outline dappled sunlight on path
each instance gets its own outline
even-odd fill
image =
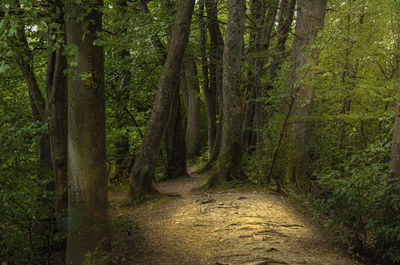
[[[174,196],[164,202],[132,207],[121,208],[118,213],[123,215],[136,224],[143,225],[140,229],[132,231],[121,244],[118,248],[119,256],[118,264],[167,265],[203,265],[228,264],[232,265],[299,264],[331,264],[344,265],[357,263],[331,242],[327,233],[319,228],[316,224],[301,214],[283,198],[276,195],[253,191],[239,192],[231,190],[208,192],[191,191],[204,181],[199,175],[191,178],[184,178],[163,182],[155,185],[160,191]]]

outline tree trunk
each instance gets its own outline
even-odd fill
[[[217,1],[213,0],[205,0],[205,4],[207,12],[207,24],[210,37],[210,58],[209,71],[210,75],[209,84],[209,89],[204,91],[204,95],[206,102],[208,113],[215,113],[215,115],[220,114],[219,123],[215,116],[216,130],[214,144],[212,145],[207,164],[198,172],[202,172],[210,169],[218,158],[221,144],[222,127],[221,124],[223,114],[222,111],[222,62],[224,42],[219,25],[218,18],[218,12]],[[214,117],[213,114],[209,114],[209,116]]]
[[[289,80],[289,86],[292,87],[292,95],[291,113],[294,118],[287,126],[288,137],[287,141],[289,153],[288,160],[285,171],[285,179],[296,188],[303,190],[308,188],[308,181],[307,177],[308,173],[309,151],[308,153],[310,132],[310,124],[303,119],[309,115],[312,107],[314,87],[304,83],[315,75],[314,71],[311,71],[311,65],[318,55],[315,49],[311,50],[311,46],[316,38],[319,30],[323,28],[326,9],[327,0],[298,0],[298,14],[295,32],[295,38],[293,42],[291,54],[292,65]]]
[[[243,41],[244,25],[246,6],[246,1],[242,0],[230,0],[228,8],[228,17],[226,33],[226,38],[223,56],[223,115],[222,126],[221,149],[217,162],[215,171],[206,184],[212,186],[226,180],[239,179],[243,178],[239,171],[242,158],[242,141],[241,136],[242,114],[242,107],[240,93],[241,57],[243,46]]]
[[[67,83],[67,78],[63,71],[67,68],[67,60],[63,54],[63,48],[57,48],[54,52],[49,55],[47,74],[47,112],[49,129],[52,166],[55,183],[55,204],[57,223],[60,230],[66,231],[65,223],[65,219],[67,215],[68,198],[67,169]],[[57,35],[65,40],[65,34],[58,33]],[[64,24],[60,29],[65,30]],[[58,15],[63,18],[63,13]]]
[[[167,177],[168,179],[180,177],[184,176],[188,176],[186,169],[186,151],[185,134],[183,126],[183,122],[181,110],[181,105],[180,101],[179,90],[177,90],[171,106],[171,112],[166,132],[164,136],[165,140],[168,164],[167,169]]]
[[[70,69],[75,73],[68,76],[68,182],[69,186],[68,203],[68,229],[66,265],[83,264],[86,254],[110,250],[110,235],[108,215],[107,181],[106,166],[105,117],[104,68],[104,58],[103,47],[92,45],[97,38],[96,32],[102,32],[102,14],[99,10],[103,4],[101,0],[95,3],[100,8],[96,8],[87,13],[89,6],[82,4],[77,5],[75,0],[69,0],[66,9],[71,18],[66,23],[67,44],[78,46],[78,53],[68,62],[76,61],[77,66]]]
[[[186,165],[186,149],[185,134],[182,122],[182,115],[180,101],[178,92],[178,98],[174,98],[172,103],[170,116],[164,137],[167,160],[166,171],[167,178],[174,178],[182,176],[187,176]],[[163,44],[158,35],[154,33],[151,36],[151,41],[157,53],[160,65],[164,65],[167,55]],[[176,15],[173,9],[176,5],[169,1],[162,2],[163,11],[167,14],[166,15]],[[149,14],[150,13],[145,0],[140,0],[139,4],[141,12]],[[168,27],[167,32],[168,37],[170,37],[171,29]],[[177,91],[180,91],[178,87]]]
[[[151,42],[153,46],[156,50],[159,62],[162,64],[160,65],[164,65],[166,58],[167,55],[166,54],[165,48],[162,42],[159,37],[156,33],[153,33],[150,38]],[[138,4],[141,12],[146,14],[150,14],[150,12],[147,6],[146,1],[147,0],[141,0],[137,1]],[[166,1],[162,3],[166,5],[168,1]]]
[[[200,88],[199,88],[197,71],[195,59],[192,57],[185,63],[187,86],[188,99],[187,116],[186,141],[187,145],[187,156],[189,160],[199,155],[201,150],[200,124]]]
[[[148,124],[146,132],[143,139],[138,158],[135,163],[130,173],[130,198],[134,201],[139,201],[144,199],[149,195],[155,191],[152,185],[152,180],[154,175],[154,171],[163,136],[166,128],[170,112],[171,105],[176,91],[178,87],[177,83],[179,79],[181,66],[190,30],[190,26],[195,0],[180,0],[179,6],[168,49],[167,59],[159,82],[152,114]]]
[[[21,54],[18,56],[16,61],[21,72],[28,87],[29,95],[33,118],[36,121],[47,123],[46,114],[46,103],[44,98],[41,92],[35,76],[33,67],[30,62],[32,57],[32,53],[29,48],[25,33],[24,25],[20,25],[17,29],[17,44],[21,51]],[[50,148],[50,142],[48,133],[43,133],[39,141],[38,145],[40,164],[39,175],[43,175],[43,173],[47,174],[46,173],[51,170],[52,166]],[[19,8],[17,6],[17,11]],[[19,5],[18,0],[17,3]]]
[[[222,113],[222,69],[223,49],[224,43],[220,29],[218,19],[218,14],[217,1],[213,0],[205,0],[205,4],[207,13],[207,23],[210,40],[210,57],[209,72],[210,76],[209,81],[209,90],[204,93],[208,111],[216,114],[221,113],[219,122],[216,121],[216,133],[214,143],[211,149],[208,162],[203,170],[208,170],[218,158],[220,149],[222,129],[221,122],[223,114]],[[217,99],[219,95],[219,103]]]
[[[198,19],[199,23],[200,41],[200,51],[202,70],[203,86],[203,90],[206,102],[207,113],[208,121],[208,150],[210,156],[214,145],[216,134],[216,95],[211,90],[209,83],[207,54],[206,47],[206,25],[204,19],[204,14],[205,0],[199,0],[199,12]]]
[[[263,132],[266,121],[265,117],[264,108],[265,102],[259,99],[267,96],[265,89],[261,84],[260,78],[264,73],[264,64],[265,60],[260,59],[257,63],[257,69],[256,78],[255,82],[256,86],[255,92],[257,100],[255,104],[255,112],[254,117],[256,132],[256,148],[258,149],[262,148],[262,145],[265,137]],[[260,51],[266,53],[269,47],[271,39],[272,33],[275,23],[278,7],[278,1],[274,0],[270,3],[267,14],[264,30],[258,38],[258,42],[256,45]]]
[[[262,132],[264,125],[263,107],[264,103],[260,98],[264,96],[261,81],[260,79],[264,72],[264,63],[267,57],[266,55],[270,42],[277,12],[278,0],[270,1],[267,10],[267,3],[263,0],[252,0],[250,7],[251,17],[254,24],[250,33],[249,54],[253,55],[250,59],[249,66],[248,87],[247,89],[250,94],[250,99],[247,104],[243,125],[243,149],[245,152],[251,143],[252,139],[256,139],[256,145],[260,147],[263,141]],[[252,128],[254,123],[255,130]],[[268,15],[265,14],[268,9]]]
[[[282,0],[280,6],[278,18],[277,44],[275,45],[275,50],[272,54],[272,60],[270,68],[269,67],[268,78],[269,78],[266,84],[266,91],[272,90],[274,79],[275,81],[276,76],[280,69],[283,62],[287,58],[286,47],[286,43],[291,27],[292,23],[297,0]]]

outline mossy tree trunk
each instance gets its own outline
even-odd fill
[[[292,116],[289,124],[287,124],[287,138],[285,142],[288,151],[287,162],[285,170],[285,181],[297,189],[303,190],[308,188],[308,173],[309,153],[310,123],[304,119],[310,114],[313,100],[314,87],[309,84],[309,80],[314,76],[315,72],[310,68],[318,55],[318,51],[311,48],[317,36],[318,31],[323,28],[326,9],[327,0],[299,0],[298,5],[297,22],[295,32],[295,37],[292,45],[291,56],[292,63],[288,86],[292,88],[290,112]]]
[[[67,161],[67,100],[67,78],[64,72],[67,68],[67,60],[63,53],[62,47],[59,47],[48,56],[47,77],[47,82],[46,86],[47,94],[47,104],[46,109],[48,120],[52,166],[55,184],[55,205],[58,228],[65,231],[64,222],[67,214],[68,198]],[[54,8],[59,21],[63,21],[64,13],[59,10],[62,10],[62,5],[59,1]],[[65,45],[65,34],[60,32],[52,33],[57,29],[51,29],[50,36],[54,34],[57,40],[61,40]],[[65,26],[64,24],[59,28],[65,32]]]
[[[167,178],[174,178],[182,176],[187,176],[186,167],[186,146],[184,128],[183,129],[181,106],[178,92],[178,98],[174,97],[171,107],[171,111],[166,131],[164,137],[167,160],[166,173]],[[157,34],[154,32],[151,36],[151,42],[157,53],[159,63],[163,66],[165,63],[167,55],[165,48],[161,40]],[[169,1],[166,1],[162,3],[165,15],[174,15],[174,10],[175,4]],[[138,4],[142,13],[150,15],[150,11],[145,0],[139,0]],[[171,29],[168,27],[167,32],[168,37],[170,37]]]
[[[271,65],[268,72],[268,78],[266,85],[266,91],[270,91],[273,87],[273,83],[275,79],[277,74],[281,68],[282,63],[283,63],[287,56],[286,42],[292,26],[294,13],[296,5],[297,0],[282,0],[280,4],[278,16],[277,37],[277,42],[274,51],[271,52],[272,60]]]
[[[40,122],[47,123],[46,112],[46,101],[42,94],[35,76],[34,69],[32,61],[33,55],[32,51],[29,46],[25,32],[25,25],[20,21],[16,29],[16,45],[17,51],[16,62],[28,87],[29,96],[32,112],[33,120]],[[52,169],[49,134],[47,132],[42,134],[38,143],[40,166],[39,175],[45,174]],[[16,0],[14,2],[14,9],[10,11],[20,15],[24,12],[21,9],[20,2]]]
[[[222,111],[222,68],[223,50],[224,42],[220,28],[218,18],[218,12],[217,1],[213,0],[205,0],[207,16],[206,22],[209,34],[210,40],[209,67],[209,89],[204,91],[207,109],[209,114],[209,118],[214,116],[211,116],[220,114],[219,120],[215,117],[216,128],[215,137],[210,151],[209,152],[209,158],[207,163],[201,171],[207,170],[211,168],[218,158],[220,150],[222,130],[221,122],[223,114]]]
[[[198,80],[198,76],[195,58],[189,57],[185,64],[185,70],[187,89],[188,100],[187,111],[187,123],[186,134],[187,154],[187,158],[191,159],[199,155],[201,149],[200,126],[200,90]]]
[[[223,57],[223,87],[222,91],[223,99],[223,112],[222,125],[221,148],[216,167],[213,173],[207,183],[207,186],[212,186],[220,183],[226,180],[239,179],[243,177],[240,173],[240,168],[242,157],[242,140],[241,136],[242,114],[242,106],[240,93],[241,57],[243,46],[243,41],[244,25],[246,6],[246,1],[242,0],[230,0],[228,8],[228,17]]]
[[[155,190],[152,186],[152,181],[154,176],[154,172],[163,137],[166,129],[170,113],[171,104],[173,101],[178,85],[181,67],[186,46],[190,30],[191,19],[195,2],[194,0],[180,0],[174,26],[172,31],[168,49],[167,57],[161,77],[159,82],[154,105],[151,117],[148,123],[146,132],[144,135],[138,157],[130,173],[130,190],[129,195],[132,201],[140,201],[152,194]]]
[[[270,42],[271,41],[272,33],[275,23],[275,18],[277,13],[279,1],[277,0],[270,1],[262,0],[252,0],[250,3],[250,16],[254,24],[251,29],[250,33],[249,48],[248,52],[250,55],[247,85],[247,89],[249,96],[246,106],[243,124],[243,130],[242,134],[243,140],[243,151],[246,151],[250,146],[255,144],[260,145],[263,143],[262,131],[264,126],[264,115],[263,110],[264,102],[260,99],[265,96],[262,85],[261,78],[265,71],[264,67]]]
[[[171,108],[171,112],[170,117],[168,122],[168,126],[164,137],[165,139],[167,158],[167,177],[168,179],[180,177],[184,176],[188,176],[186,169],[186,151],[185,132],[183,127],[182,110],[180,99],[180,94],[178,89],[172,103]]]
[[[205,98],[206,106],[207,110],[208,128],[208,151],[210,155],[214,145],[216,134],[217,125],[216,122],[216,95],[215,90],[216,89],[212,90],[209,83],[209,69],[208,65],[206,45],[207,41],[207,32],[206,23],[204,18],[205,0],[198,1],[199,8],[198,19],[200,39],[199,41],[200,49],[201,65],[203,84],[203,90]]]
[[[66,264],[71,265],[83,264],[85,256],[89,253],[106,251],[110,250],[110,235],[108,213],[106,161],[104,69],[104,57],[103,46],[94,46],[94,42],[97,38],[97,32],[102,32],[102,14],[100,9],[104,3],[100,0],[94,5],[78,4],[73,0],[67,2],[66,10],[70,18],[66,23],[67,44],[78,46],[78,52],[73,58],[69,58],[69,65],[76,61],[76,67],[70,67],[71,73],[68,77],[68,182],[69,186],[68,203],[68,228]]]

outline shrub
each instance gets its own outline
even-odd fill
[[[40,168],[35,148],[40,135],[44,132],[44,126],[39,123],[27,123],[22,121],[9,124],[3,124],[0,129],[0,169],[0,261],[15,264],[48,264],[51,258],[52,248],[63,239],[55,231],[53,219],[54,214],[53,199],[53,193],[48,188],[51,183],[50,175]]]
[[[313,203],[314,207],[328,215],[328,220],[325,225],[334,229],[350,240],[351,245],[354,251],[367,256],[374,260],[384,261],[389,264],[399,264],[400,258],[400,179],[394,179],[387,168],[387,164],[375,159],[380,156],[375,153],[389,152],[388,148],[383,148],[372,146],[362,154],[354,155],[352,159],[343,163],[343,170],[326,170],[318,173],[319,183],[322,191],[317,195],[313,195]]]

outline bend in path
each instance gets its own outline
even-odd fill
[[[157,184],[156,187],[163,193],[180,195],[173,199],[163,203],[151,209],[145,206],[127,208],[119,212],[135,224],[139,224],[143,227],[129,233],[118,249],[120,256],[118,264],[153,265],[229,265],[303,264],[342,265],[360,264],[355,261],[329,240],[329,236],[309,219],[301,214],[284,199],[276,195],[254,192],[238,192],[231,190],[208,192],[195,192],[191,190],[203,182],[201,176],[192,175],[191,178],[174,179]]]

